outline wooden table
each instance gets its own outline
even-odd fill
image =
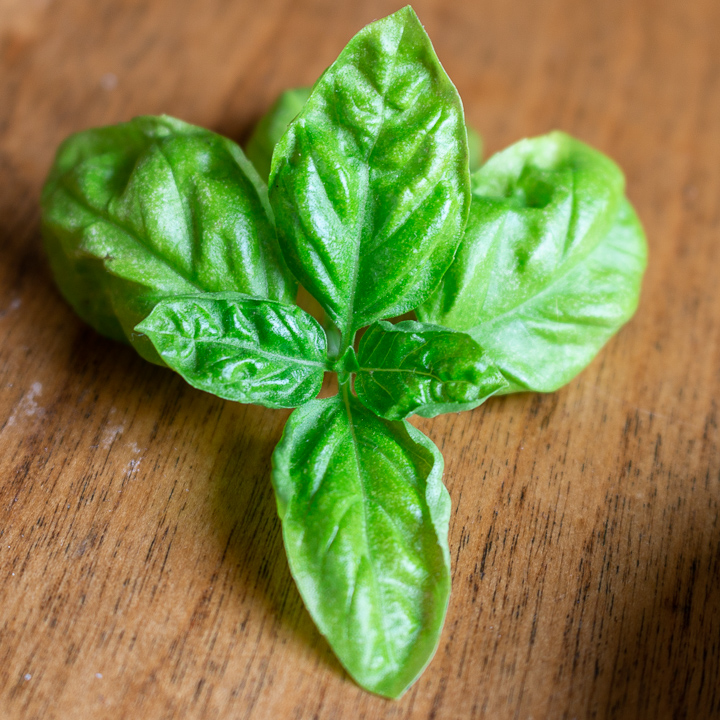
[[[228,403],[191,389],[172,373],[143,362],[130,349],[101,338],[79,321],[55,290],[39,243],[38,195],[57,144],[70,132],[147,113],[168,113],[241,139],[282,88],[311,83],[362,25],[399,7],[395,3],[367,0],[227,0],[0,0],[0,718],[58,718],[720,718],[720,466],[718,422],[720,372],[720,4],[715,0],[418,0],[415,6],[464,101],[468,121],[482,132],[491,153],[522,137],[562,128],[607,152],[627,170],[628,192],[647,228],[651,257],[638,314],[572,384],[552,395],[519,395],[491,401],[476,411],[417,423],[442,448],[453,507],[450,531],[454,592],[439,650],[427,672],[399,703],[363,692],[349,679],[306,613],[287,569],[269,476],[269,458],[288,413]]]

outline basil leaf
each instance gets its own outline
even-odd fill
[[[149,316],[135,328],[148,337],[165,363],[193,386],[223,398],[240,402],[260,404],[273,408],[296,407],[317,396],[322,386],[326,355],[325,338],[321,327],[311,316],[297,306],[230,293],[221,293],[161,299]]]
[[[311,92],[311,88],[302,87],[285,91],[278,98],[271,108],[258,122],[245,147],[245,153],[247,157],[253,164],[260,176],[267,182],[270,171],[272,157],[275,146],[287,129],[292,120],[300,113]]]
[[[354,331],[381,317],[395,316],[415,307],[431,293],[453,259],[466,219],[469,201],[467,141],[460,98],[435,55],[430,42],[412,9],[407,7],[368,26],[355,36],[316,84],[304,108],[275,148],[270,179],[270,194],[282,248],[289,266],[302,285],[322,304],[343,335],[343,348],[349,344]]]
[[[99,331],[116,338],[128,338],[148,360],[158,357],[131,334],[134,327],[162,297],[199,292],[233,291],[290,302],[297,289],[279,253],[265,186],[238,147],[226,138],[168,117],[142,117],[120,125],[90,130],[73,135],[61,145],[42,196],[44,238],[57,283],[77,312]]]
[[[450,563],[447,538],[451,499],[441,481],[443,469],[442,456],[431,441],[406,422],[390,422],[379,419],[361,405],[345,388],[344,396],[312,401],[292,414],[273,456],[273,480],[290,568],[310,614],[348,672],[363,687],[381,695],[398,698],[424,669],[437,647],[450,592]]]
[[[536,298],[504,316],[497,317],[471,330],[470,334],[481,343],[511,381],[511,388],[504,392],[531,390],[546,392],[555,390],[569,382],[588,365],[606,342],[634,313],[638,304],[641,282],[647,260],[647,250],[643,229],[630,203],[624,200],[617,214],[615,223],[602,241],[586,258]]]
[[[468,159],[469,169],[471,174],[481,167],[484,147],[484,142],[482,136],[472,128],[468,127],[467,129],[468,145]]]
[[[355,380],[355,389],[361,402],[376,414],[388,419],[398,420],[415,413],[425,417],[433,417],[441,413],[468,410],[478,406],[489,397],[506,388],[508,384],[496,367],[489,362],[482,348],[467,334],[432,325],[409,321],[393,324],[381,321],[371,326],[360,341],[358,357],[359,371]]]
[[[620,171],[607,157],[570,137],[558,132],[531,140],[524,140],[492,158],[473,176],[473,201],[466,231],[457,256],[434,296],[417,311],[421,320],[468,332],[485,350],[511,384],[502,393],[530,390],[550,392],[567,383],[590,362],[605,342],[634,313],[646,260],[646,242],[638,219],[623,195],[624,180]]]
[[[260,176],[266,181],[269,177],[272,157],[275,146],[287,129],[289,125],[302,110],[311,93],[312,87],[302,87],[283,91],[266,114],[262,116],[255,126],[251,135],[244,148],[245,155],[252,163]],[[474,129],[467,127],[468,151],[468,159],[469,169],[471,173],[477,170],[482,164],[484,144],[483,137]]]

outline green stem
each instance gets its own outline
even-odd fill
[[[355,333],[352,329],[352,325],[348,325],[346,330],[343,331],[341,338],[338,356],[340,358],[342,358],[349,347],[353,346],[354,343]]]
[[[321,325],[325,331],[327,339],[328,357],[333,361],[337,360],[343,355],[340,351],[342,338],[340,330],[330,318],[327,312],[323,310]]]

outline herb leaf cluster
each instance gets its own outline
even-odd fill
[[[171,367],[195,387],[230,400],[294,409],[274,454],[272,476],[290,569],[310,614],[349,673],[363,688],[398,698],[420,674],[437,648],[450,594],[449,495],[442,482],[443,459],[435,445],[406,419],[474,408],[493,395],[529,390],[551,391],[570,381],[635,310],[647,256],[643,230],[625,195],[623,174],[609,158],[561,132],[522,141],[480,164],[481,138],[465,126],[461,101],[413,10],[409,6],[359,32],[312,88],[285,92],[253,133],[246,154],[229,139],[169,117],[146,117],[73,135],[60,147],[42,196],[44,241],[59,289],[81,317],[106,336],[129,342],[145,359]],[[299,283],[317,300],[324,312],[320,323],[295,303]],[[336,397],[317,399],[326,372],[338,372],[340,390]],[[418,320],[387,321],[413,310]]]

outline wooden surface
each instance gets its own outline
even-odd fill
[[[193,0],[0,0],[0,625],[0,718],[294,718],[720,718],[720,464],[718,426],[720,386],[720,6],[717,0],[420,0],[415,6],[464,101],[468,120],[484,134],[490,152],[528,135],[561,128],[603,149],[627,170],[628,191],[648,231],[651,258],[638,314],[579,378],[553,396],[525,395],[493,400],[474,412],[417,423],[443,450],[453,509],[450,532],[454,590],[439,651],[424,676],[399,703],[363,693],[349,680],[303,608],[287,568],[269,480],[270,456],[288,413],[228,403],[191,389],[172,373],[144,363],[129,349],[101,338],[79,322],[54,289],[38,238],[38,195],[57,144],[72,131],[145,113],[168,113],[241,139],[282,88],[311,83],[361,25],[400,6],[379,0]]]

